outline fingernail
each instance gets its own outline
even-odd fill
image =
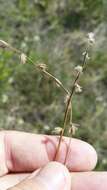
[[[61,189],[64,190],[70,190],[71,184],[71,179],[70,174],[65,166],[57,162],[51,162],[48,164],[37,173],[36,176],[31,176],[33,177],[32,180],[35,180],[36,183],[40,185],[40,187],[44,187],[44,189],[57,190]]]

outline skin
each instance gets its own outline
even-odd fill
[[[64,137],[58,157],[56,162],[53,162],[58,141],[58,137],[42,135],[37,135],[28,133],[20,132],[6,131],[2,131],[0,134],[0,190],[6,190],[8,187],[11,190],[29,190],[27,189],[36,190],[54,190],[52,189],[58,190],[62,189],[63,190],[105,190],[107,187],[107,172],[92,172],[97,162],[97,156],[96,152],[92,146],[82,141],[76,139],[72,139],[71,145],[68,158],[66,163],[67,169],[63,164],[66,153],[68,142],[69,144],[69,139]]]

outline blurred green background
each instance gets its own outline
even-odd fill
[[[95,32],[96,43],[91,52],[91,58],[88,63],[86,72],[82,76],[80,82],[83,88],[83,93],[80,95],[75,95],[73,102],[73,121],[82,125],[75,136],[90,143],[95,147],[98,153],[99,159],[97,170],[107,170],[107,18],[107,0],[46,0],[0,0],[0,38],[9,42],[15,47],[20,49],[32,58],[36,64],[39,62],[46,63],[50,72],[54,74],[57,78],[61,80],[65,86],[69,89],[74,78],[73,70],[76,65],[81,64],[82,58],[82,54],[86,45],[86,36],[88,32]],[[0,129],[17,130],[21,130],[39,133],[45,133],[50,134],[54,127],[62,126],[65,105],[64,104],[64,92],[57,87],[52,80],[46,78],[29,63],[24,65],[19,64],[20,60],[18,56],[9,51],[1,50],[0,51]]]

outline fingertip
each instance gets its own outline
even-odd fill
[[[76,139],[72,139],[71,146],[70,145],[70,150],[67,161],[67,167],[68,167],[70,171],[89,171],[94,169],[96,165],[97,161],[97,154],[94,148],[89,144],[83,141]]]
[[[71,184],[71,176],[67,168],[62,164],[58,162],[54,161],[50,162],[43,168],[38,173],[33,179],[37,180],[35,181],[41,183],[42,181],[42,184],[47,184],[47,186],[49,189],[53,188],[51,189],[60,190],[58,189],[70,190]]]
[[[96,166],[98,159],[97,153],[93,146],[87,143],[86,143],[89,148],[89,154],[88,158],[89,162],[87,162],[88,166],[88,170],[90,171],[94,169]]]

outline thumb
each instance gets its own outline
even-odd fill
[[[27,189],[34,190],[70,190],[71,184],[71,179],[70,174],[65,166],[57,162],[50,162],[43,168],[38,172],[34,172],[33,174],[23,181],[15,186],[9,189],[10,190],[29,190]]]

